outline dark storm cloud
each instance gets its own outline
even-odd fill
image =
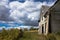
[[[9,14],[9,9],[2,5],[0,5],[0,20],[5,20],[9,17],[10,13]]]
[[[1,5],[0,6],[0,20],[5,21],[12,21],[12,18],[8,17],[10,16],[9,8],[5,7],[7,6]]]
[[[38,20],[30,21],[32,20],[24,20],[24,24],[28,26],[38,26]]]
[[[23,23],[25,26],[38,26],[38,20],[32,20],[28,18],[28,14],[25,14],[24,17],[19,17],[19,18]]]

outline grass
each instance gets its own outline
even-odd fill
[[[19,39],[21,40],[39,40],[39,37],[37,36],[39,36],[37,31],[25,31],[23,35],[25,35],[21,38]]]
[[[18,39],[21,40],[60,40],[60,36],[58,35],[50,34],[46,36],[42,35],[38,35],[38,32],[36,31],[25,31],[22,38]]]

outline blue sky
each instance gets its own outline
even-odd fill
[[[41,6],[44,5],[52,6],[56,0],[0,0],[0,26],[1,28],[5,27],[3,28],[8,27],[18,27],[22,26],[20,27],[25,26],[23,27],[29,26],[27,27],[32,26],[38,26],[38,23],[40,11]]]

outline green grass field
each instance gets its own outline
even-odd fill
[[[42,33],[42,35],[38,35],[38,31],[36,30],[24,31],[16,29],[7,30],[3,29],[0,33],[0,40],[60,40],[60,32],[54,33],[55,34],[52,33],[47,35],[43,35]]]
[[[60,40],[60,36],[58,35],[54,35],[53,37],[53,34],[51,34],[47,36],[42,35],[38,35],[38,32],[36,31],[25,31],[22,38],[18,39],[21,40]]]
[[[22,40],[39,40],[38,34],[37,31],[32,32],[34,31],[26,31],[26,33],[25,31],[23,35],[25,35],[21,38],[19,39]]]

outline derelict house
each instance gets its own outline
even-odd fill
[[[46,6],[42,6],[40,16],[39,27],[39,31],[38,29],[39,33],[40,34],[45,34],[45,35],[49,33],[53,33],[60,32],[60,0],[57,0],[53,6],[52,7]]]

